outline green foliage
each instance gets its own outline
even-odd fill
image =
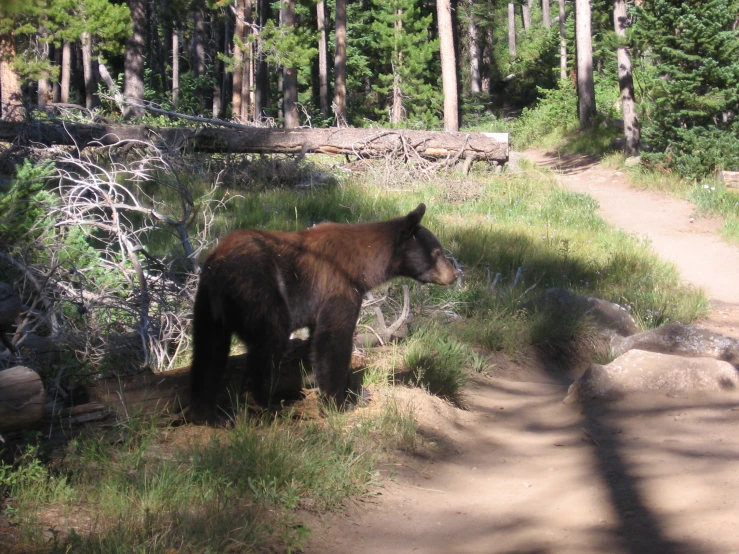
[[[44,188],[54,174],[54,162],[44,162],[36,165],[26,159],[17,171],[17,175],[9,191],[0,197],[0,244],[4,244],[8,248],[46,219],[49,209],[56,201],[55,196]]]
[[[520,117],[515,121],[512,131],[512,141],[515,147],[520,149],[530,146],[546,146],[556,145],[562,142],[564,136],[575,131],[579,125],[577,113],[577,93],[569,80],[560,80],[557,88],[549,89],[540,89],[541,99],[533,108],[524,108]]]
[[[643,155],[646,162],[692,178],[702,177],[727,164],[736,164],[739,150],[739,128],[731,119],[739,110],[739,36],[733,26],[739,12],[739,4],[732,0],[713,0],[706,2],[679,2],[675,0],[649,0],[636,10],[637,22],[633,30],[634,39],[642,51],[646,84],[649,91],[643,105],[643,139],[651,151]]]

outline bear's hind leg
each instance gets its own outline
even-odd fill
[[[225,386],[226,366],[230,349],[231,339],[231,330],[226,328],[223,321],[217,321],[210,317],[209,309],[198,309],[197,300],[193,325],[193,355],[190,373],[191,399],[190,417],[196,422],[216,423],[219,419],[217,411],[218,398]]]
[[[271,408],[279,382],[281,361],[289,341],[289,318],[286,310],[278,307],[272,313],[269,318],[260,321],[261,325],[258,332],[252,328],[252,333],[239,332],[239,336],[247,345],[247,369],[251,383],[248,388],[260,406]]]

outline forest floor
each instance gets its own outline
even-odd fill
[[[608,406],[569,406],[562,403],[568,385],[545,371],[522,368],[518,375],[507,366],[503,372],[474,377],[466,395],[467,411],[443,406],[417,391],[412,393],[417,420],[425,440],[419,454],[389,460],[379,468],[384,477],[380,489],[338,514],[330,514],[323,520],[310,517],[311,537],[306,553],[382,552],[461,553],[716,553],[739,552],[739,431],[739,402],[736,397],[630,397]],[[705,288],[713,307],[710,317],[700,323],[720,333],[739,338],[739,247],[723,242],[718,235],[721,220],[694,216],[694,205],[662,194],[630,188],[627,175],[618,170],[603,168],[587,157],[560,158],[534,150],[520,155],[557,172],[566,188],[592,195],[600,204],[600,213],[608,222],[640,237],[647,237],[658,255],[675,263],[685,281]]]

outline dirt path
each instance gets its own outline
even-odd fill
[[[635,397],[601,409],[563,406],[566,386],[479,377],[467,395],[470,411],[428,415],[435,408],[418,396],[419,418],[426,434],[439,437],[432,446],[436,453],[382,468],[383,474],[392,476],[376,496],[328,522],[312,522],[313,538],[306,553],[376,552],[470,553],[722,553],[739,551],[739,478],[735,461],[739,455],[739,397],[685,399]],[[676,263],[686,281],[705,287],[717,307],[706,324],[725,334],[738,335],[739,248],[723,244],[715,234],[721,222],[699,219],[691,223],[692,205],[657,194],[629,189],[622,173],[593,166],[585,160],[555,160],[534,152],[526,155],[541,165],[559,165],[565,185],[598,198],[604,218],[628,231],[649,237],[658,254]]]

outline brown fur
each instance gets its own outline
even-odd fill
[[[248,350],[247,366],[253,378],[255,398],[262,404],[269,404],[281,358],[292,331],[304,327],[311,329],[311,360],[321,392],[342,405],[345,399],[352,345],[352,338],[363,297],[369,290],[397,276],[407,276],[424,283],[451,284],[457,277],[457,272],[444,255],[438,239],[420,223],[426,207],[422,204],[406,216],[383,222],[354,225],[327,223],[302,231],[289,233],[242,229],[225,237],[205,261],[194,307],[194,353],[191,371],[193,411],[196,419],[214,420],[217,399],[224,387],[224,371],[233,332],[246,343]]]

